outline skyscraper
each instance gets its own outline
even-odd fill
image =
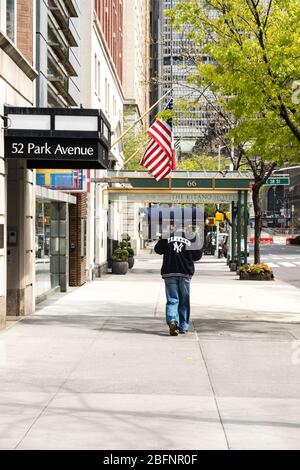
[[[182,152],[187,153],[191,152],[198,138],[204,137],[208,123],[208,119],[205,100],[201,96],[201,89],[189,81],[196,71],[196,60],[200,60],[205,63],[210,59],[206,55],[201,53],[200,49],[189,39],[188,34],[190,28],[188,24],[184,25],[184,29],[178,30],[171,25],[168,17],[166,16],[165,11],[175,7],[179,0],[153,0],[153,7],[154,11],[158,9],[158,30],[157,34],[158,38],[157,43],[158,59],[158,72],[157,77],[160,97],[165,93],[173,86],[173,93],[175,108],[177,103],[176,118],[174,122],[174,134]],[[160,111],[164,108],[166,102],[169,98],[160,104]],[[177,109],[186,107],[186,109]]]

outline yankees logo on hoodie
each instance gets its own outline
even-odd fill
[[[202,256],[202,251],[196,242],[196,236],[192,239],[188,239],[183,232],[176,232],[171,234],[169,238],[161,238],[156,244],[154,249],[157,254],[163,255],[163,263],[161,271],[162,278],[172,277],[175,276],[192,278],[195,270],[194,262],[200,260]]]

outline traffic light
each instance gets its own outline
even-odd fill
[[[211,226],[212,227],[216,225],[216,219],[213,217],[207,217],[206,222],[205,222],[207,226]]]
[[[225,218],[223,213],[217,212],[215,216],[215,221],[218,222],[223,222]]]

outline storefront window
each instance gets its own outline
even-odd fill
[[[50,250],[51,244],[51,224],[52,202],[41,199],[36,199],[36,233],[35,231],[36,238],[35,248],[36,256],[36,297],[38,297],[52,289],[56,285],[53,285],[55,277],[51,275],[51,254]]]
[[[36,252],[36,297],[37,297],[51,289],[50,260],[50,226],[51,222],[50,215],[50,202],[45,202],[42,200],[36,200],[36,244],[35,248]]]
[[[36,297],[39,298],[53,289],[59,287],[65,291],[68,280],[66,274],[68,267],[68,247],[67,216],[68,212],[66,203],[53,200],[53,201],[48,200],[40,196],[36,200],[36,229],[35,234],[36,272]],[[83,238],[83,245],[86,243]]]
[[[11,41],[15,43],[16,37],[16,1],[14,0],[6,0],[6,34]]]

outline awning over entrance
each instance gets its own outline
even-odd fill
[[[248,251],[248,228],[249,218],[248,201],[253,175],[249,172],[175,172],[168,178],[158,183],[146,172],[132,171],[109,171],[106,180],[110,185],[107,190],[111,202],[116,201],[154,203],[189,204],[193,205],[209,203],[217,204],[225,203],[229,205],[231,217],[231,262],[234,267],[247,263]],[[94,179],[93,182],[103,182],[103,179]]]
[[[136,202],[143,201],[166,203],[182,204],[229,203],[238,201],[238,195],[239,191],[249,191],[253,177],[251,173],[245,172],[175,172],[168,178],[158,183],[146,172],[120,171],[108,171],[108,181],[123,184],[108,189],[111,200],[116,200],[122,197],[126,197],[128,201]]]

